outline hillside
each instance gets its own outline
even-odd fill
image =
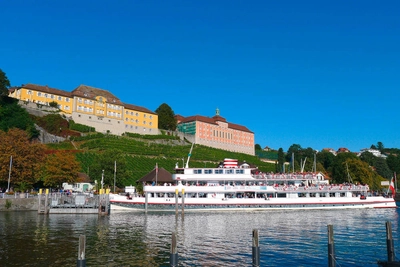
[[[136,135],[136,137],[107,135],[97,133],[81,137],[74,137],[69,141],[53,144],[48,144],[49,148],[53,149],[70,150],[75,152],[77,160],[81,163],[82,172],[90,176],[94,172],[93,167],[98,165],[99,157],[108,153],[115,153],[123,156],[122,161],[126,162],[126,168],[125,173],[129,173],[129,177],[125,183],[133,183],[149,172],[154,169],[157,163],[159,168],[163,168],[170,172],[172,172],[177,163],[181,166],[186,163],[191,148],[191,144],[167,135],[151,136],[151,139],[146,139],[150,136],[142,136]],[[226,158],[232,158],[247,162],[256,166],[263,172],[268,172],[275,171],[275,165],[273,164],[261,161],[258,157],[240,153],[236,153],[207,147],[195,144],[192,151],[189,164],[190,167],[214,167]],[[108,159],[107,166],[99,166],[110,173],[114,167],[114,160]],[[97,178],[91,177],[92,181]]]

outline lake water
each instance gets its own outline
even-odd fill
[[[257,212],[203,212],[179,214],[171,213],[137,213],[133,212],[113,213],[109,216],[101,217],[94,215],[40,215],[35,212],[0,212],[0,266],[77,266],[79,235],[86,235],[86,266],[169,266],[169,262],[172,233],[176,232],[179,266],[252,266],[252,234],[254,229],[259,230],[260,256],[260,266],[328,266],[328,225],[333,225],[337,267],[354,266],[377,266],[377,260],[387,261],[386,232],[386,220],[391,222],[397,261],[400,254],[399,209],[355,209],[350,210],[279,211]]]

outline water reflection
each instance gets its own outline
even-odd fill
[[[258,228],[260,239],[260,257],[261,266],[327,266],[327,225],[333,224],[338,266],[377,266],[377,260],[387,260],[385,221],[391,221],[395,248],[399,248],[399,215],[396,209],[375,210],[302,211],[240,212],[210,212],[177,214],[173,213],[115,213],[105,217],[94,215],[39,215],[35,212],[0,212],[0,250],[1,266],[76,266],[79,240],[79,235],[86,235],[86,262],[88,266],[169,266],[169,261],[172,232],[176,232],[179,261],[179,266],[252,266],[252,230]]]

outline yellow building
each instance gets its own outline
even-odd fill
[[[31,84],[27,84],[9,90],[9,96],[23,101],[26,105],[35,106],[43,105],[48,107],[51,102],[56,102],[60,112],[74,120],[74,122],[90,126],[95,128],[97,132],[109,133],[113,134],[120,135],[126,132],[144,134],[159,134],[158,125],[158,115],[155,113],[145,108],[121,102],[118,98],[106,90],[84,85],[80,85],[71,92],[69,92],[45,86]]]

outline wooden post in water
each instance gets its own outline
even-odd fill
[[[175,205],[176,215],[178,212],[178,203],[179,193],[178,189],[175,189]]]
[[[145,192],[145,213],[147,213],[148,207],[148,194],[150,193]]]
[[[182,215],[184,212],[184,204],[185,202],[184,203],[185,197],[184,193],[185,193],[184,189],[182,189]]]
[[[335,255],[334,243],[333,232],[333,225],[328,225],[328,266],[330,267],[334,267],[336,266]]]
[[[86,239],[85,235],[80,235],[79,240],[78,256],[77,263],[77,267],[86,267],[85,251],[85,247]]]
[[[175,267],[178,266],[178,259],[177,246],[176,233],[174,232],[173,231],[172,236],[171,250],[170,255],[170,265],[171,267]]]
[[[386,240],[387,244],[387,248],[388,262],[394,262],[395,260],[394,244],[392,236],[392,233],[391,222],[387,221],[386,224],[386,234],[387,238]]]
[[[48,214],[49,212],[49,206],[48,202],[49,194],[49,189],[46,189],[45,192],[45,214]]]
[[[260,258],[259,241],[259,235],[258,230],[254,229],[253,230],[252,248],[252,266],[255,267],[259,267],[260,265]]]

